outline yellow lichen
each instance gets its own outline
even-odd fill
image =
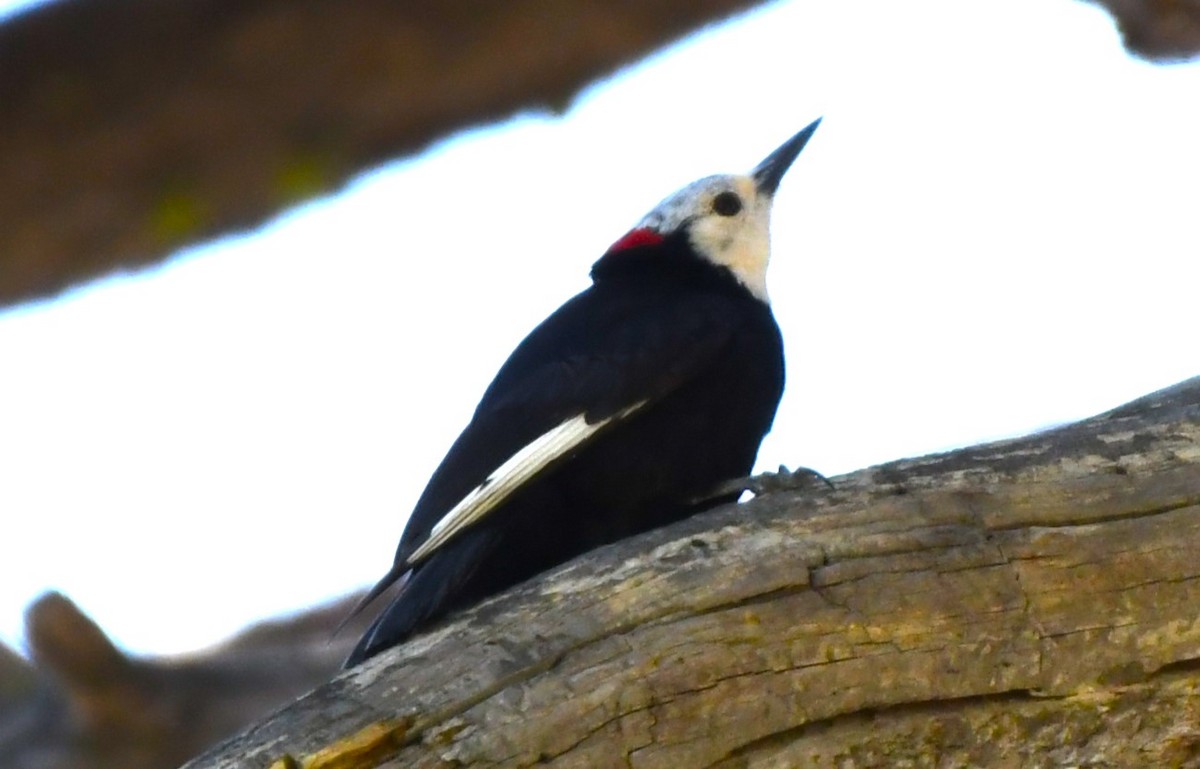
[[[164,244],[174,244],[192,237],[202,228],[208,218],[207,208],[196,196],[177,192],[168,192],[160,198],[150,216],[149,225],[154,238]]]
[[[273,185],[276,195],[284,202],[294,203],[315,197],[320,194],[328,191],[332,184],[331,164],[325,159],[315,154],[292,157],[276,174]]]
[[[297,759],[289,755],[284,755],[270,764],[270,769],[368,769],[395,755],[405,743],[411,726],[411,719],[401,719],[373,723],[349,736],[328,745],[308,756]]]

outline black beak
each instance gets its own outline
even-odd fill
[[[751,173],[760,192],[772,197],[777,189],[783,176],[809,140],[821,122],[819,117],[769,155]]]

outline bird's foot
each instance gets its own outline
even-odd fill
[[[757,496],[775,492],[797,490],[808,488],[819,482],[831,489],[835,487],[828,478],[819,472],[803,466],[792,470],[781,464],[777,471],[762,473],[758,475],[726,481],[718,486],[708,497],[713,498],[748,491]]]

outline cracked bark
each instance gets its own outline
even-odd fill
[[[1090,420],[1023,438],[870,468],[836,479],[836,489],[783,490],[597,551],[492,600],[338,678],[191,764],[188,769],[267,766],[344,767],[527,766],[580,767],[957,766],[1200,766],[1200,411],[1199,377]]]

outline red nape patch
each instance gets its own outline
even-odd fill
[[[664,239],[662,235],[648,228],[634,228],[609,247],[607,253],[612,253],[640,246],[655,245],[662,243]]]

